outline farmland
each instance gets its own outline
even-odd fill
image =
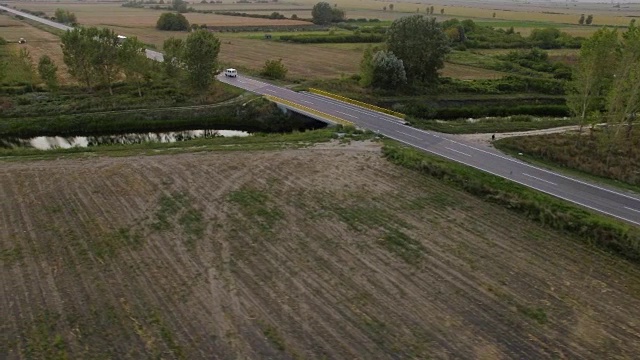
[[[299,150],[186,153],[175,155],[88,158],[4,163],[0,179],[0,225],[2,280],[2,331],[10,340],[0,347],[1,358],[69,357],[128,358],[360,358],[429,357],[486,358],[561,357],[628,358],[637,353],[640,309],[640,270],[635,266],[584,246],[569,237],[527,221],[498,206],[488,204],[437,181],[386,162],[375,143],[355,142],[345,145],[327,143]]]

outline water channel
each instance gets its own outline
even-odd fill
[[[88,147],[100,145],[125,144],[136,144],[149,142],[168,143],[191,140],[195,139],[221,137],[244,137],[252,135],[249,132],[233,130],[213,130],[197,130],[151,133],[137,133],[89,136],[43,136],[28,138],[0,138],[0,148],[33,148],[41,150],[59,149],[63,149],[75,147]]]

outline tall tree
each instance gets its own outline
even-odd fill
[[[150,75],[151,67],[149,63],[150,60],[146,56],[144,44],[135,37],[128,37],[120,46],[118,50],[118,62],[120,67],[123,71],[128,81],[136,85],[140,97],[142,97],[142,84]]]
[[[422,82],[424,83],[437,81],[438,75],[437,71],[443,67],[445,55],[449,52],[449,40],[439,24],[437,23],[435,18],[427,18],[421,15],[412,15],[395,20],[387,31],[387,42],[388,50],[403,61],[407,76],[410,82]]]
[[[172,37],[164,41],[163,45],[164,55],[164,65],[166,74],[170,77],[174,77],[178,75],[180,68],[184,68],[183,58],[184,48],[184,41],[181,39]]]
[[[95,81],[96,77],[96,72],[93,64],[93,60],[95,48],[94,38],[99,34],[97,28],[76,28],[63,34],[61,38],[63,54],[63,60],[68,70],[69,74],[87,86],[87,88],[91,88]]]
[[[201,91],[206,91],[213,82],[217,65],[218,56],[220,49],[220,40],[210,32],[205,30],[198,30],[190,34],[185,41],[183,56],[184,62],[188,75],[190,83],[194,89]]]
[[[53,61],[48,55],[44,55],[40,57],[38,64],[38,72],[41,78],[45,83],[50,90],[55,91],[58,87],[58,83],[57,72],[58,68]]]
[[[22,74],[23,79],[26,80],[32,90],[33,90],[36,82],[36,74],[31,56],[29,51],[25,48],[21,48],[17,56],[17,63],[20,70]]]
[[[608,118],[609,122],[613,123],[619,131],[624,127],[627,140],[630,138],[634,122],[637,118],[640,111],[640,28],[632,24],[624,34],[623,33],[620,60],[616,66],[613,83],[608,99]]]
[[[373,60],[374,48],[370,45],[365,48],[362,59],[360,63],[360,85],[366,87],[370,86],[373,81]]]
[[[604,28],[599,30],[582,44],[578,63],[574,69],[572,81],[568,85],[567,105],[572,112],[580,121],[580,130],[585,125],[587,118],[591,112],[600,109],[604,106],[604,99],[612,81],[618,58],[618,35],[616,30]]]
[[[97,35],[90,40],[94,48],[92,60],[92,64],[101,82],[109,88],[109,93],[113,96],[113,91],[112,86],[120,72],[118,57],[119,41],[116,33],[112,30],[107,28],[104,28],[97,31]]]
[[[585,15],[583,14],[582,13],[578,21],[579,25],[584,25],[585,19]]]
[[[319,2],[315,4],[312,10],[312,15],[313,23],[321,25],[326,25],[332,22],[334,16],[333,11],[330,4],[326,2]]]

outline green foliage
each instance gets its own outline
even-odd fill
[[[38,68],[38,72],[42,80],[46,83],[47,87],[51,90],[56,90],[58,86],[58,82],[57,73],[58,68],[53,61],[48,55],[44,55],[39,59]]]
[[[375,87],[390,90],[396,89],[407,83],[407,78],[403,63],[403,61],[397,58],[393,53],[382,50],[375,53],[372,58],[371,63],[373,70],[371,85]]]
[[[121,69],[118,62],[119,42],[117,35],[113,30],[106,28],[98,29],[96,36],[90,39],[92,46],[92,56],[91,63],[97,75],[100,82],[107,87],[111,95],[113,95],[112,85],[115,81]]]
[[[215,73],[217,66],[218,55],[220,50],[220,40],[207,30],[199,30],[189,34],[184,44],[184,50],[182,54],[188,76],[189,82],[193,88],[199,91],[206,91],[214,81]]]
[[[588,15],[585,21],[586,26],[587,25],[591,25],[593,21],[593,15]]]
[[[579,25],[584,25],[585,20],[585,16],[586,15],[582,14],[581,15],[578,22]]]
[[[388,50],[394,53],[397,57],[403,61],[407,77],[410,83],[422,83],[427,84],[437,81],[438,77],[437,71],[443,67],[445,55],[449,52],[448,39],[441,27],[434,18],[427,18],[421,15],[412,15],[395,20],[387,32],[387,40]]]
[[[523,115],[546,116],[560,117],[567,116],[569,112],[565,105],[556,104],[534,105],[527,104],[521,105],[476,105],[466,106],[436,107],[415,103],[406,106],[403,110],[405,114],[422,119],[439,119],[443,120],[476,118],[489,117],[502,117],[516,115]]]
[[[144,81],[150,79],[152,70],[151,60],[147,58],[144,44],[135,37],[129,37],[121,43],[118,53],[118,64],[123,71],[128,81],[136,85],[138,91],[138,95],[142,98],[142,85]]]
[[[579,61],[574,68],[573,79],[568,85],[567,105],[575,116],[579,118],[584,125],[589,114],[594,111],[604,107],[604,99],[612,81],[618,57],[618,35],[616,30],[604,28],[595,33],[581,46]]]
[[[267,15],[265,14],[260,14],[248,13],[232,11],[216,11],[215,14],[223,15],[228,16],[233,16],[253,18],[276,19],[285,19],[287,17],[277,12],[273,12]],[[293,20],[297,19],[298,16],[294,15],[290,18]],[[293,17],[296,16],[296,18]]]
[[[162,13],[156,24],[156,29],[160,30],[171,31],[189,31],[190,27],[189,21],[185,17],[185,16],[179,13]]]
[[[77,19],[75,14],[68,11],[60,8],[57,8],[54,15],[56,21],[60,23],[73,25],[77,24]]]
[[[61,38],[63,55],[63,60],[68,70],[69,74],[87,86],[87,88],[91,88],[95,81],[97,72],[94,66],[93,58],[96,47],[94,39],[98,36],[98,29],[94,28],[76,28],[63,34]]]
[[[326,25],[330,24],[333,20],[334,16],[333,10],[330,4],[326,2],[319,2],[315,4],[312,10],[312,15],[313,23],[320,25]]]
[[[288,70],[282,62],[282,58],[277,60],[267,60],[262,70],[261,71],[261,75],[273,79],[284,79]]]
[[[183,58],[185,43],[184,45],[184,40],[177,38],[172,37],[164,41],[163,45],[164,55],[164,60],[163,65],[164,65],[167,76],[172,77],[170,78],[176,77],[180,68],[184,67]]]
[[[385,157],[394,163],[442,180],[480,198],[506,207],[546,226],[574,234],[577,240],[592,244],[635,262],[640,262],[640,231],[632,226],[589,211],[551,196],[484,172],[434,156],[426,154],[418,150],[399,145],[394,142],[386,142],[383,151]],[[533,314],[535,318],[542,318],[541,314]]]
[[[17,64],[18,68],[21,73],[21,78],[24,79],[31,89],[32,91],[37,81],[36,77],[36,73],[30,53],[26,48],[21,48],[15,60]]]
[[[378,43],[384,41],[384,35],[378,34],[357,34],[353,34],[321,35],[315,35],[311,34],[307,35],[282,35],[278,38],[283,41],[298,43]]]
[[[359,81],[362,86],[367,87],[371,85],[373,81],[374,72],[373,61],[373,54],[376,49],[368,45],[363,54],[363,57],[360,64],[360,77]]]

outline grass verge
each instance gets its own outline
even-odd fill
[[[583,209],[556,198],[490,174],[442,159],[399,144],[395,141],[385,140],[383,151],[385,157],[393,163],[437,178],[483,199],[506,207],[546,226],[572,234],[582,241],[613,253],[636,263],[640,263],[640,230],[632,226]]]
[[[417,118],[412,118],[408,119],[412,125],[418,128],[452,134],[492,133],[516,132],[525,131],[539,130],[572,125],[577,125],[576,121],[571,119],[555,118],[536,118],[526,115],[519,116],[479,119],[472,121],[465,119],[452,120],[448,121],[436,120],[428,120]]]

